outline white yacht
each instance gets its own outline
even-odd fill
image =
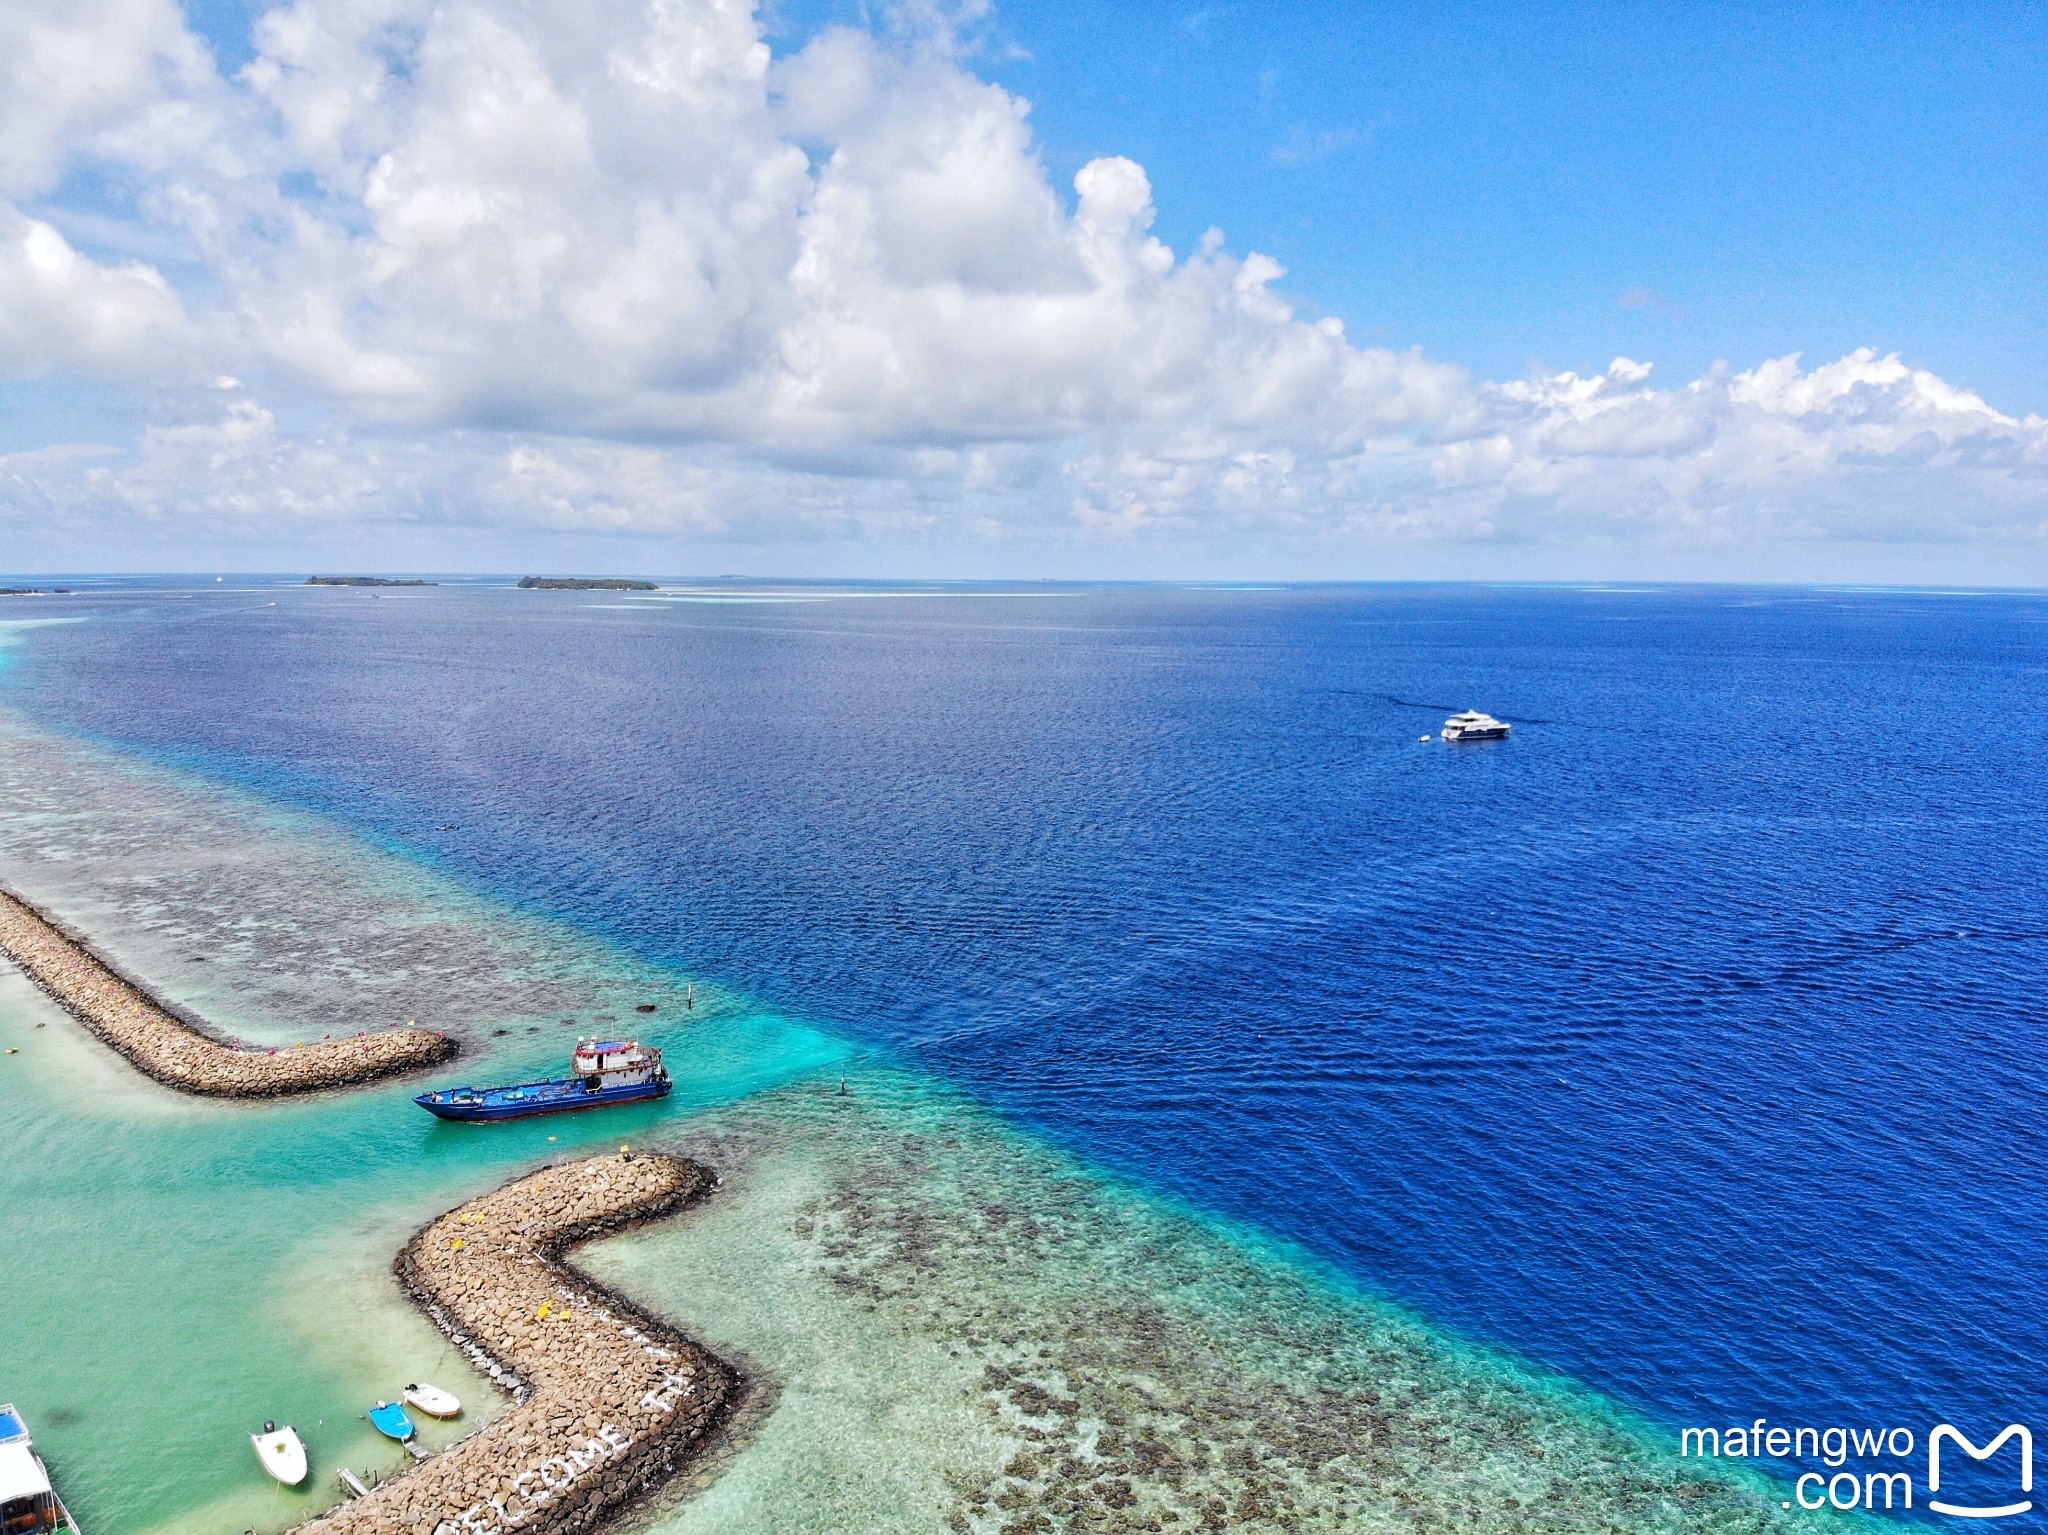
[[[1467,710],[1446,720],[1442,728],[1442,738],[1447,742],[1501,740],[1508,737],[1512,726],[1487,714],[1474,710]]]
[[[51,1485],[47,1469],[34,1447],[22,1415],[12,1404],[0,1405],[0,1526],[11,1535],[75,1535],[78,1528]]]

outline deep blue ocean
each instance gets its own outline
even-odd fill
[[[1959,1425],[1979,1437],[2013,1421],[2048,1433],[2048,1201],[2042,1065],[2048,947],[2048,597],[1766,589],[705,587],[721,600],[655,600],[458,585],[381,595],[145,582],[0,614],[91,619],[33,630],[0,680],[0,699],[40,720],[246,783],[398,844],[490,891],[746,989],[956,1080],[1083,1155],[1219,1212],[1260,1222],[1435,1320],[1606,1388],[1667,1424]],[[1508,743],[1455,747],[1417,739],[1466,706],[1515,722]]]

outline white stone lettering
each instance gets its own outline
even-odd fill
[[[552,1491],[563,1490],[573,1485],[577,1474],[576,1468],[563,1457],[555,1456],[543,1462],[537,1470],[544,1487]],[[566,1475],[551,1474],[558,1465],[566,1470]]]
[[[665,1372],[659,1385],[645,1393],[641,1399],[641,1405],[655,1411],[664,1411],[681,1397],[694,1393],[694,1383],[690,1375],[676,1371]]]

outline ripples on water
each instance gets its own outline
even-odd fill
[[[1102,1162],[1282,1232],[1435,1317],[1601,1384],[1669,1422],[2042,1422],[2040,1029],[2045,603],[2032,597],[1394,589],[1221,592],[1062,588],[997,595],[870,589],[797,604],[679,603],[449,588],[397,599],[343,591],[112,594],[78,602],[97,621],[38,631],[0,693],[42,718],[196,763],[393,839],[492,889],[906,1053]],[[1415,739],[1467,705],[1518,722],[1511,743],[1453,749]]]

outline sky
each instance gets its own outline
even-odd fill
[[[1831,580],[2048,584],[2048,11],[2037,5],[1392,6],[794,0],[91,0],[14,0],[0,12],[0,571],[311,568],[826,575]]]

